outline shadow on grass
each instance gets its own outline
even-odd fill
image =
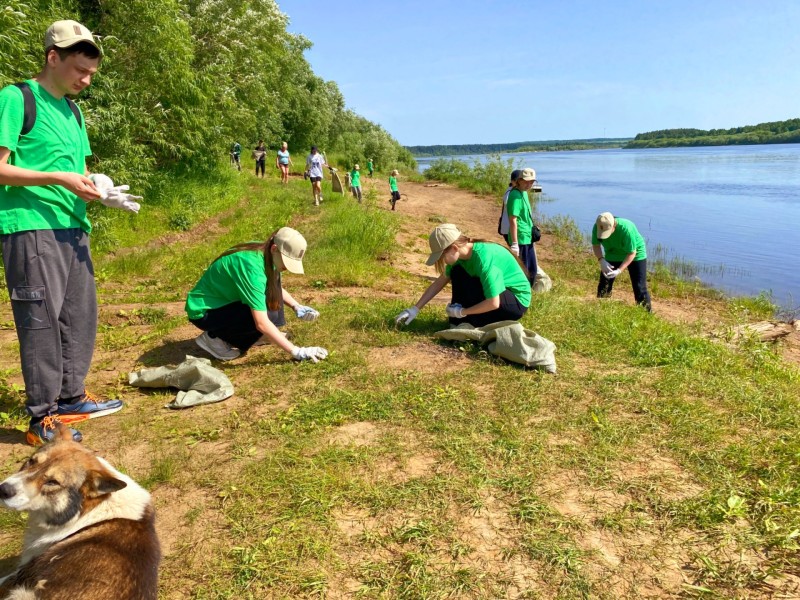
[[[25,433],[13,428],[2,428],[0,431],[0,445],[27,445],[25,438]],[[0,573],[2,573],[2,569],[0,567]]]
[[[146,367],[154,367],[168,365],[176,365],[184,361],[188,355],[199,357],[211,358],[207,353],[196,345],[193,339],[190,340],[170,341],[158,346],[151,348],[138,357],[138,361]]]
[[[13,555],[5,558],[0,559],[0,578],[10,575],[14,573],[19,562],[21,555]]]

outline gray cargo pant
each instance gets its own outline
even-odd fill
[[[74,398],[84,393],[84,382],[92,359],[97,329],[97,298],[88,235],[79,228],[74,229],[25,231],[1,236],[5,272],[20,348],[21,363],[27,398],[26,409],[33,418],[40,418],[57,409],[57,398]]]

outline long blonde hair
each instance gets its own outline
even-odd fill
[[[516,261],[522,270],[526,277],[529,277],[529,272],[518,256],[513,255],[507,247],[495,242],[488,240],[476,238],[471,238],[462,234],[448,247],[455,245],[460,247],[468,243],[476,243],[493,244],[501,247],[507,250]],[[440,275],[445,274],[447,266],[444,259],[444,251],[435,264],[436,271]]]
[[[267,279],[267,303],[268,309],[274,311],[280,309],[282,298],[281,271],[276,267],[271,248],[275,244],[274,239],[278,229],[269,236],[266,242],[250,242],[239,244],[223,252],[215,261],[225,256],[242,251],[251,251],[262,252],[264,257],[264,266]]]

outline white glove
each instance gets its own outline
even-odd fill
[[[513,255],[517,257],[519,257],[520,253],[519,244],[517,243],[512,243],[510,246],[510,250]]]
[[[621,274],[621,270],[617,268],[618,269],[614,269],[607,273],[604,273],[604,276],[608,279],[614,279]]]
[[[395,318],[395,322],[399,325],[407,325],[411,323],[417,316],[419,313],[419,309],[415,306],[413,306],[404,310]]]
[[[293,359],[299,361],[310,360],[315,363],[316,363],[320,360],[327,358],[328,352],[325,348],[319,347],[297,347],[291,352]]]
[[[90,178],[93,182],[101,195],[100,202],[106,206],[130,211],[136,213],[140,210],[140,204],[134,201],[143,197],[125,193],[131,188],[126,185],[115,186],[111,178],[103,174],[91,174]]]
[[[462,319],[460,318],[464,318],[463,309],[462,305],[457,303],[453,303],[446,306],[446,312],[448,317]]]
[[[320,313],[314,309],[308,306],[300,305],[294,306],[294,309],[297,317],[302,320],[307,321],[314,321],[318,319],[320,315]]]
[[[605,258],[604,258],[599,260],[600,264],[601,272],[605,275],[615,269],[614,268]]]

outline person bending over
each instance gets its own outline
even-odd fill
[[[196,339],[197,345],[219,360],[231,360],[237,358],[258,342],[269,341],[292,355],[296,361],[309,360],[316,362],[327,357],[329,351],[320,347],[298,347],[291,343],[277,327],[285,324],[283,309],[285,304],[294,310],[298,318],[314,322],[320,314],[311,307],[299,304],[282,286],[280,274],[284,271],[300,274],[304,273],[302,262],[307,246],[306,241],[298,231],[285,226],[271,235],[266,242],[251,242],[238,245],[226,251],[211,264],[188,295],[185,307],[190,322],[204,332]]]
[[[478,327],[505,320],[519,320],[526,312],[531,302],[531,287],[523,267],[508,249],[496,243],[473,239],[463,235],[454,224],[443,224],[435,228],[429,238],[431,253],[426,263],[430,266],[435,264],[439,276],[426,290],[414,306],[402,311],[396,318],[397,324],[406,325],[415,319],[420,310],[448,284],[452,281],[452,298],[446,309],[451,326],[466,323]]]
[[[611,212],[604,212],[598,216],[592,230],[592,246],[595,257],[599,260],[601,270],[597,292],[597,298],[610,297],[615,279],[627,269],[629,273],[636,303],[651,312],[651,301],[646,279],[647,270],[645,241],[633,223],[626,219],[614,217]]]

